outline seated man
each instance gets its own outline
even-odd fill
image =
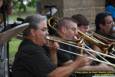
[[[86,17],[81,14],[74,14],[76,15],[72,15],[72,17],[78,25],[78,29],[83,32],[86,33],[88,31],[89,27],[89,22]]]
[[[79,57],[81,58],[75,60],[74,62],[69,65],[58,67],[53,63],[54,59],[51,59],[52,57],[56,59],[56,49],[55,44],[49,45],[53,48],[48,48],[51,50],[47,51],[45,50],[43,46],[46,45],[47,45],[48,41],[47,43],[48,40],[46,40],[46,36],[48,35],[47,25],[47,21],[45,16],[39,15],[38,14],[36,15],[29,16],[25,19],[26,20],[24,21],[29,23],[29,27],[23,32],[24,38],[22,42],[19,47],[18,52],[16,54],[13,66],[13,71],[12,73],[13,77],[69,77],[69,75],[77,69],[85,65],[86,65],[87,61],[86,58],[82,57]],[[53,46],[55,47],[52,47]]]
[[[72,15],[72,19],[74,19],[74,20],[78,25],[78,29],[82,32],[86,34],[89,30],[89,21],[88,20],[84,15],[80,14],[74,14],[76,15]],[[91,44],[90,41],[86,41],[85,44],[86,42],[89,47],[94,49],[97,48],[96,46]],[[80,36],[79,34],[78,36]],[[84,38],[84,40],[85,40],[85,39]]]
[[[111,39],[115,39],[112,35],[111,30],[113,26],[113,19],[111,13],[107,12],[100,12],[102,13],[98,13],[96,16],[95,23],[96,29],[96,33],[103,35],[105,37],[107,37]]]
[[[95,21],[96,31],[95,32],[100,35],[109,39],[114,40],[115,38],[115,37],[112,36],[112,32],[111,31],[113,27],[113,19],[111,13],[107,12],[100,12],[102,13],[98,13],[96,16]],[[99,39],[106,43],[107,44],[111,44],[112,42],[108,40],[104,40],[103,38],[97,38]],[[112,59],[108,59],[109,61],[115,64],[115,61]],[[111,51],[108,50],[110,52],[108,52],[110,55]],[[115,54],[114,52],[113,54]],[[94,36],[95,36],[95,35],[94,34]]]
[[[68,17],[63,17],[65,18],[60,19],[57,24],[56,27],[57,33],[59,38],[60,37],[62,39],[69,41],[75,41],[77,47],[78,42],[77,44],[76,39],[77,37],[76,36],[78,33],[78,29],[77,24],[73,21],[74,20]],[[58,50],[57,54],[58,52],[58,66],[69,65],[73,63],[76,59],[79,59],[79,56],[72,54],[70,53],[74,53],[79,54],[80,53],[78,48],[74,47],[70,45],[67,45],[63,43],[59,43],[61,49],[64,49],[62,50]],[[76,77],[76,74],[74,73],[70,76],[72,77]],[[87,65],[89,64],[89,60],[90,59],[86,58],[88,60]],[[66,51],[63,51],[64,50]],[[69,52],[66,52],[67,51]]]
[[[74,14],[76,15],[72,15],[72,19],[74,19],[74,20],[78,25],[78,29],[82,32],[86,34],[88,32],[89,28],[89,21],[88,20],[84,15],[80,14]],[[96,46],[92,45],[89,41],[84,42],[88,44],[87,45],[91,48],[94,48]],[[79,37],[81,36],[79,35],[78,35]],[[84,40],[85,40],[85,39],[84,38]]]

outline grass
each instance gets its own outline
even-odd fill
[[[35,14],[35,7],[27,7],[27,8],[26,12],[19,12],[17,9],[13,10],[13,14],[10,16],[9,17],[9,21],[11,21],[15,22],[17,18],[17,17],[24,18],[29,15]],[[9,59],[11,61],[9,61],[11,65],[14,60],[15,55],[18,49],[19,43],[20,45],[21,40],[14,38],[12,38],[9,44]]]
[[[9,54],[10,60],[9,58],[10,62],[11,63],[12,63],[14,59],[16,53],[18,49],[18,47],[21,42],[21,40],[14,38],[13,37],[9,43]]]

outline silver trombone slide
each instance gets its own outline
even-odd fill
[[[115,64],[113,64],[109,62],[104,61],[90,57],[86,57],[88,58],[95,61],[107,64],[111,66],[115,67]],[[72,52],[70,52],[70,51],[59,48],[56,48],[59,50],[72,54],[79,56],[83,56],[83,55]]]
[[[97,55],[102,59],[105,61],[111,63],[101,55],[99,54],[95,54]],[[85,46],[89,49],[94,50],[88,46],[85,44]],[[91,52],[85,51],[88,53],[90,54],[88,55],[93,55],[94,56]],[[99,59],[97,58],[95,57],[95,59]]]
[[[71,46],[81,49],[83,49],[83,50],[91,52],[102,55],[110,58],[115,59],[115,57],[114,57],[110,55],[105,54],[100,52],[88,49],[82,47],[72,44],[74,42],[68,42],[67,40],[67,42],[60,40],[59,39],[54,37],[46,36],[46,39],[49,40],[58,42]]]
[[[110,53],[114,58],[115,56],[113,53]]]

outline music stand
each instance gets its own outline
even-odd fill
[[[29,24],[28,23],[24,23],[24,24],[19,25],[6,31],[0,33],[0,47],[1,45],[0,51],[1,55],[0,58],[1,64],[0,69],[1,67],[0,72],[1,70],[0,74],[0,77],[9,77],[9,53],[7,49],[7,43],[11,38],[15,36],[19,33],[23,31],[27,28]]]
[[[25,24],[22,24],[10,29],[1,33],[0,34],[0,44],[2,44],[6,42],[12,38],[12,37],[16,36],[16,35],[24,30],[26,30],[24,29],[28,27],[28,23],[23,23]]]

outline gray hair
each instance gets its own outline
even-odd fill
[[[68,28],[70,26],[69,23],[72,22],[77,24],[72,18],[68,17],[63,17],[65,18],[60,19],[57,24],[56,28],[59,30],[60,30],[60,28],[64,26],[64,27]]]
[[[29,23],[29,25],[27,29],[25,31],[24,29],[23,35],[26,36],[30,34],[30,30],[33,29],[37,30],[39,27],[40,22],[46,20],[46,16],[45,16],[38,14],[34,14],[36,15],[27,16],[24,21],[24,23]]]

